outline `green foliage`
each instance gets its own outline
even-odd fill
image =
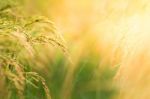
[[[109,66],[111,65],[105,65],[107,66],[102,65],[101,64],[99,68],[99,63],[101,62],[101,58],[97,55],[92,55],[94,54],[90,53],[88,55],[79,59],[80,60],[77,64],[76,67],[77,65],[76,69],[73,70],[73,75],[71,79],[69,79],[71,83],[68,83],[66,89],[62,89],[65,87],[63,87],[65,80],[65,79],[68,75],[72,75],[67,73],[70,72],[70,68],[67,66],[70,66],[66,61],[61,55],[56,55],[55,59],[48,64],[50,68],[48,70],[52,72],[48,73],[45,73],[41,71],[40,72],[46,80],[48,82],[48,86],[51,91],[51,95],[53,99],[63,99],[63,97],[62,93],[66,93],[61,91],[68,91],[71,85],[70,95],[67,96],[67,99],[115,99],[115,95],[116,96],[118,91],[117,87],[113,82],[115,74],[117,69],[111,69]]]
[[[80,60],[77,70],[76,68],[76,70],[73,83],[73,87],[72,98],[70,99],[113,99],[116,94],[117,90],[117,89],[113,83],[113,78],[116,72],[111,69],[110,68],[106,66],[100,65],[100,70],[99,67],[99,58],[91,57],[86,57]]]

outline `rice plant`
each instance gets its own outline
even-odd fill
[[[25,91],[30,84],[32,88],[33,87],[38,88],[38,85],[40,82],[42,87],[45,92],[43,97],[46,97],[47,99],[51,99],[50,93],[44,79],[39,74],[35,72],[28,68],[31,68],[31,65],[26,65],[22,62],[25,62],[23,61],[30,62],[35,59],[35,57],[38,52],[37,50],[39,45],[44,45],[51,46],[51,45],[59,47],[65,53],[67,53],[66,49],[64,45],[63,41],[58,33],[57,33],[52,21],[42,16],[30,16],[30,17],[25,15],[25,13],[22,13],[21,6],[16,3],[15,1],[7,0],[1,0],[0,3],[0,55],[0,74],[2,78],[1,82],[5,82],[4,86],[5,86],[6,90],[5,97],[7,99],[24,99],[27,93]]]
[[[75,51],[75,57],[72,58],[77,61],[72,62],[69,61],[65,58],[58,52],[55,53],[55,55],[49,55],[47,64],[44,64],[44,60],[42,56],[53,53],[46,50],[50,47],[53,46],[59,49],[69,58],[68,52],[63,39],[57,31],[55,26],[53,22],[46,17],[37,15],[38,16],[30,16],[24,9],[24,2],[29,0],[0,0],[0,75],[2,78],[0,81],[0,98],[3,97],[3,99],[114,99],[114,98],[118,91],[115,84],[113,83],[113,79],[117,69],[110,69],[111,64],[107,64],[103,64],[103,57],[96,51],[97,47],[93,44],[93,40],[85,36],[88,35],[83,35],[82,41],[86,43],[82,45],[74,44],[80,49]],[[85,25],[83,32],[88,32],[88,28],[86,31]],[[44,2],[43,0],[38,2]],[[73,45],[70,46],[73,47]]]

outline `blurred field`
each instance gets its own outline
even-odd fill
[[[43,16],[49,18],[53,23],[54,27],[49,26],[41,30],[38,29],[46,24],[40,23],[29,32],[36,36],[36,32],[40,32],[47,37],[52,35],[56,40],[51,44],[55,46],[42,45],[34,46],[37,53],[32,57],[23,50],[18,57],[18,62],[25,66],[25,72],[35,72],[45,79],[45,82],[48,88],[51,99],[150,99],[150,64],[149,60],[150,56],[150,27],[149,29],[150,21],[149,17],[150,13],[150,0],[21,0],[13,0],[21,5],[21,9],[25,16]],[[3,77],[3,71],[0,71],[2,78],[0,82],[0,99],[17,99],[21,98],[28,99],[44,99],[48,98],[43,87],[43,80],[38,82],[32,78],[26,76],[27,81],[24,86],[23,97],[19,97],[15,88],[11,84],[6,77]],[[9,0],[4,1],[0,0],[0,7],[7,5],[6,1],[9,3],[13,3],[13,1]],[[56,28],[58,35],[49,34],[47,31],[54,32],[52,28]],[[0,47],[6,44],[0,34]],[[0,59],[0,66],[4,65]],[[0,33],[2,32],[2,23],[0,29]],[[26,50],[30,50],[29,45]],[[13,47],[18,50],[21,48]],[[60,41],[57,42],[57,39],[61,39]],[[61,34],[61,37],[56,37]],[[17,34],[18,38],[19,34]]]

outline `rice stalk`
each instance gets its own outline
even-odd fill
[[[30,71],[26,71],[26,66],[20,62],[20,58],[23,60],[25,56],[19,56],[22,52],[30,57],[27,61],[31,61],[30,58],[34,58],[37,52],[38,53],[35,49],[35,47],[37,43],[42,45],[43,44],[51,45],[55,46],[55,45],[59,47],[66,55],[67,51],[64,42],[57,32],[52,22],[46,18],[44,17],[25,17],[18,8],[8,3],[4,6],[0,8],[0,67],[2,68],[0,71],[5,77],[6,81],[9,86],[6,88],[15,88],[20,99],[24,99],[24,94],[25,86],[28,84],[33,85],[31,86],[36,87],[36,83],[35,85],[34,82],[30,82],[27,78],[34,78],[34,81],[39,82],[41,82],[46,94],[47,99],[51,99],[50,93],[44,79],[39,75],[35,72]],[[9,91],[10,99],[12,91],[10,89]]]

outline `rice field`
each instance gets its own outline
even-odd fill
[[[150,0],[0,0],[0,78],[0,99],[150,99],[150,61],[149,63],[150,55],[150,27],[149,29],[150,21],[149,17],[150,13]]]

